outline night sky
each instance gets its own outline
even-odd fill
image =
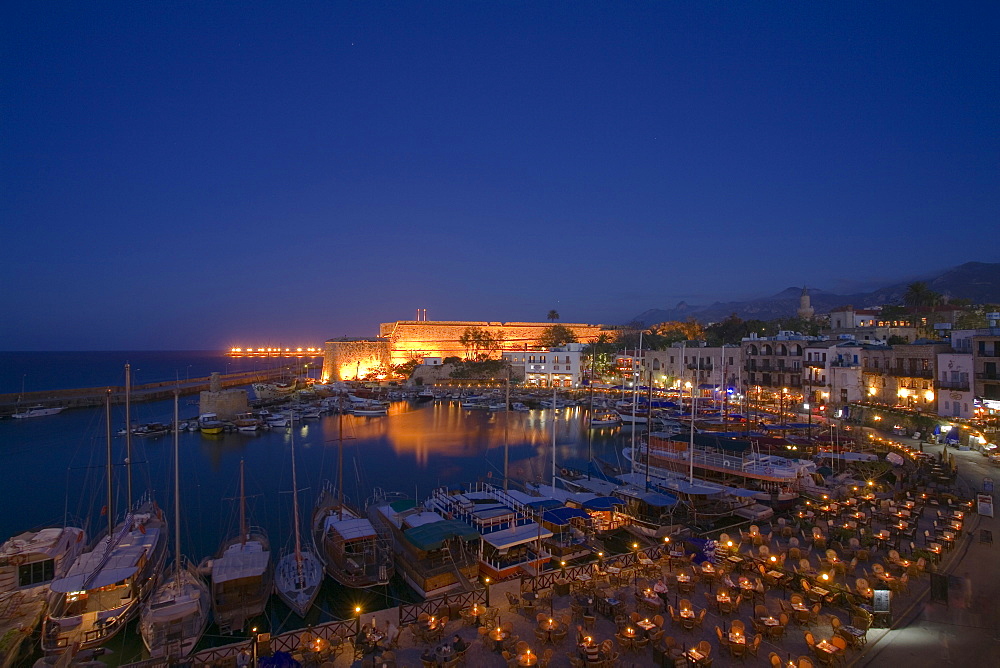
[[[421,306],[431,319],[543,320],[552,308],[569,322],[620,323],[648,308],[765,296],[796,284],[843,292],[904,280],[972,260],[997,262],[1000,52],[998,3],[736,2],[364,2],[7,2],[0,10],[0,286],[0,350],[214,349],[240,344],[314,345],[329,337],[374,335],[380,322],[411,318]]]

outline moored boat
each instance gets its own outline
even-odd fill
[[[36,405],[25,410],[16,412],[12,416],[14,419],[24,419],[48,416],[58,414],[66,408],[64,407],[45,407],[41,405]]]

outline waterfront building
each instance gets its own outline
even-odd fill
[[[951,351],[937,354],[937,374],[935,384],[937,399],[936,413],[942,417],[969,418],[973,417],[974,399],[973,387],[971,380],[974,374],[974,362],[973,355],[969,352],[959,352]]]
[[[868,348],[862,355],[862,370],[864,377],[865,401],[890,406],[898,406],[926,412],[936,412],[934,385],[938,355],[950,351],[950,345],[944,342],[920,340],[912,344]]]
[[[572,343],[561,347],[504,352],[502,356],[511,366],[514,377],[523,377],[525,385],[539,387],[579,387],[582,379],[582,344]]]
[[[806,403],[810,404],[810,410],[821,410],[828,405],[841,405],[862,399],[861,384],[861,366],[860,362],[863,345],[850,338],[829,340],[811,341],[804,346],[804,398]]]

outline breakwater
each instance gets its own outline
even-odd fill
[[[108,391],[111,391],[112,404],[123,404],[125,400],[125,386],[120,386],[107,387],[81,388],[37,391],[33,392],[0,394],[0,417],[8,417],[18,410],[33,406],[75,408],[97,407],[103,405]],[[165,381],[136,385],[131,388],[131,401],[135,403],[162,400],[171,398],[177,389],[181,395],[196,394],[210,389],[210,377],[200,377],[179,381]],[[223,388],[238,387],[254,382],[266,382],[278,380],[289,373],[284,369],[275,369],[225,374],[220,374],[220,378]]]

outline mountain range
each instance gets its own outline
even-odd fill
[[[795,316],[803,287],[790,287],[772,296],[744,301],[720,302],[702,306],[692,305],[682,301],[671,309],[648,309],[632,319],[647,326],[664,321],[683,321],[693,317],[703,323],[719,321],[734,313],[742,319],[770,320]],[[924,281],[930,289],[947,297],[968,299],[977,304],[1000,304],[1000,263],[969,262],[933,275],[918,279]],[[850,294],[839,294],[809,287],[810,302],[816,314],[828,313],[831,309],[849,304],[861,308],[901,303],[908,286],[915,281],[911,280],[886,286],[873,291]]]

